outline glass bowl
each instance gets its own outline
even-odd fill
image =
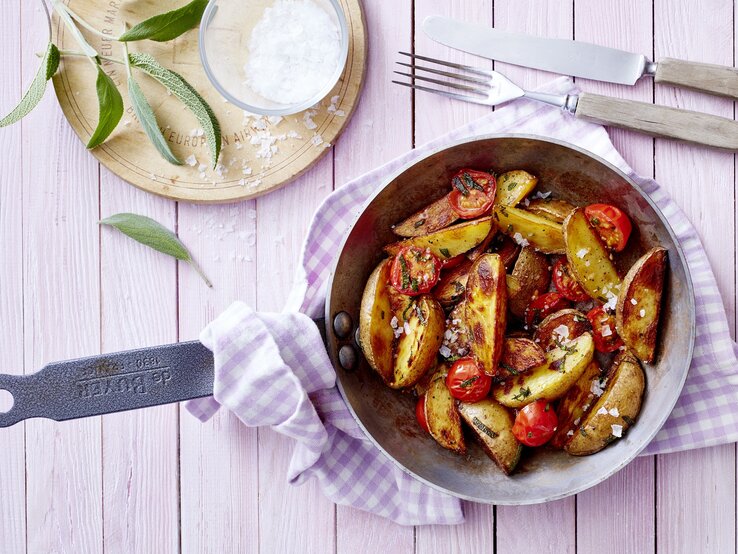
[[[247,84],[246,66],[249,54],[249,42],[255,26],[261,20],[265,10],[284,0],[211,0],[204,13],[199,32],[199,48],[201,60],[208,78],[225,99],[248,112],[268,116],[282,116],[300,112],[311,107],[328,95],[338,81],[345,67],[348,51],[349,32],[345,14],[338,0],[311,0],[325,10],[339,29],[340,37],[338,64],[333,74],[314,95],[294,103],[279,103],[264,97],[253,90]],[[285,80],[291,77],[285,74]]]

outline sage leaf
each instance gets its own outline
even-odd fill
[[[92,149],[104,142],[116,127],[122,117],[124,110],[123,101],[121,95],[113,81],[104,71],[98,62],[97,65],[97,72],[96,87],[99,106],[99,118],[97,126],[86,147]]]
[[[175,165],[182,165],[182,161],[174,155],[161,131],[153,111],[143,92],[131,75],[128,76],[128,91],[132,106],[141,124],[143,129],[151,142],[156,148],[163,158]]]
[[[58,68],[60,59],[60,53],[57,47],[53,43],[49,43],[39,68],[30,86],[17,106],[8,114],[0,120],[0,127],[4,127],[17,122],[28,114],[38,105],[44,94],[46,87],[47,81],[54,75]]]
[[[221,133],[219,123],[212,109],[200,95],[183,77],[159,64],[151,55],[144,53],[130,53],[129,58],[130,65],[143,71],[159,82],[180,100],[196,117],[204,132],[209,147],[213,168],[216,167],[221,147]]]
[[[147,39],[162,42],[171,40],[197,26],[200,22],[209,0],[193,0],[182,8],[152,17],[136,25],[122,34],[117,40],[122,41],[135,41]]]
[[[134,240],[155,250],[190,264],[203,279],[208,287],[212,288],[212,284],[204,274],[194,260],[186,247],[174,233],[151,218],[133,213],[119,213],[102,220],[100,224],[113,227]]]
[[[53,0],[53,7],[84,53],[84,54],[93,59],[97,59],[98,54],[96,50],[90,45],[74,22],[65,4],[64,4],[59,0]]]

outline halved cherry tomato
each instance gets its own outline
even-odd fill
[[[463,253],[458,255],[451,258],[445,259],[441,259],[441,265],[443,269],[450,269],[455,267],[459,265],[466,260],[466,255],[467,254]]]
[[[415,296],[428,292],[437,283],[440,274],[441,264],[437,257],[431,253],[429,249],[424,250],[414,246],[405,246],[396,256],[391,267],[390,280],[392,285],[397,291],[410,296]]]
[[[616,331],[614,315],[607,312],[603,306],[598,306],[587,312],[587,317],[592,325],[594,344],[597,351],[605,353],[613,352],[622,346],[623,342]]]
[[[486,397],[490,390],[492,379],[482,371],[475,360],[471,358],[463,358],[456,361],[449,371],[446,378],[446,384],[452,396],[457,399],[466,402],[476,402]]]
[[[539,322],[549,315],[560,310],[571,307],[571,302],[558,292],[549,292],[539,296],[530,302],[525,312],[525,323],[528,328]]]
[[[550,440],[557,428],[558,423],[558,419],[554,409],[551,403],[544,399],[540,399],[523,407],[517,414],[512,430],[513,434],[518,441],[525,445],[533,447],[541,446]]]
[[[574,302],[583,302],[589,300],[589,296],[575,279],[571,273],[568,263],[565,258],[561,258],[554,264],[553,275],[553,282],[557,290],[566,298]]]
[[[423,394],[418,400],[416,404],[416,418],[421,427],[427,432],[429,433],[429,429],[427,421],[425,414],[425,394]]]
[[[621,210],[614,206],[606,204],[593,204],[585,207],[584,212],[591,225],[597,230],[600,236],[607,246],[616,252],[622,251],[625,247],[632,230],[632,226],[628,216],[624,214]]]
[[[472,219],[483,215],[489,211],[494,202],[496,190],[496,178],[489,173],[466,169],[461,169],[452,179],[452,190],[449,199],[451,206],[461,219]]]

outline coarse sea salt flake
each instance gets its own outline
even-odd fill
[[[602,337],[608,337],[613,335],[613,334],[612,330],[609,325],[603,325],[601,328],[601,333]]]
[[[608,413],[612,416],[615,417],[619,417],[619,411],[617,407],[613,407],[615,408],[610,409]]]
[[[622,433],[623,429],[622,425],[614,424],[612,424],[611,427],[612,431],[612,435],[618,438],[622,437]]]
[[[590,252],[589,248],[584,247],[586,248],[581,248],[581,249],[577,251],[576,256],[581,259],[582,259]]]
[[[641,309],[639,312],[639,314],[641,318],[645,317],[646,313],[645,309]]]
[[[637,305],[637,300],[635,298],[631,298],[630,301],[632,305]]]
[[[599,415],[606,415],[608,414],[608,410],[603,406],[596,412]]]
[[[452,353],[450,349],[447,346],[443,345],[439,348],[439,353],[442,357],[446,358],[450,357]]]
[[[523,237],[521,233],[517,232],[513,235],[513,238],[517,244],[521,246],[522,247],[528,246],[530,244],[528,240]]]

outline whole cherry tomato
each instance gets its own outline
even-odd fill
[[[532,300],[526,309],[525,314],[525,323],[528,328],[539,322],[549,315],[560,310],[571,307],[571,302],[558,292],[549,292],[538,296]]]
[[[594,344],[597,351],[605,353],[613,352],[622,346],[623,342],[616,331],[614,315],[607,312],[603,306],[598,306],[587,312],[587,317],[592,325]]]
[[[541,446],[550,440],[557,428],[558,422],[557,416],[550,402],[544,399],[540,399],[523,407],[517,414],[512,430],[513,434],[518,441],[525,445],[533,447]]]
[[[424,250],[414,246],[406,246],[397,254],[392,264],[390,275],[390,282],[396,290],[406,295],[415,296],[428,292],[437,283],[440,274],[441,264],[437,257],[431,253],[429,249]]]
[[[589,300],[589,296],[577,281],[572,274],[568,263],[565,258],[560,258],[554,266],[553,273],[553,281],[556,288],[564,297],[574,302],[583,302]]]
[[[429,429],[425,413],[425,394],[423,394],[418,400],[416,404],[416,418],[421,427],[427,432],[429,433]]]
[[[496,178],[489,173],[467,169],[461,169],[452,179],[452,191],[449,198],[451,206],[461,219],[472,219],[483,215],[490,210],[494,202],[496,191]]]
[[[472,403],[481,400],[487,396],[490,390],[492,379],[482,371],[475,360],[471,358],[461,358],[455,362],[449,371],[446,378],[446,384],[452,396],[459,400]]]
[[[600,236],[607,246],[616,252],[622,251],[625,247],[632,230],[632,225],[628,217],[621,210],[614,206],[606,204],[593,204],[585,207],[584,211],[585,215],[590,223],[598,232]]]

